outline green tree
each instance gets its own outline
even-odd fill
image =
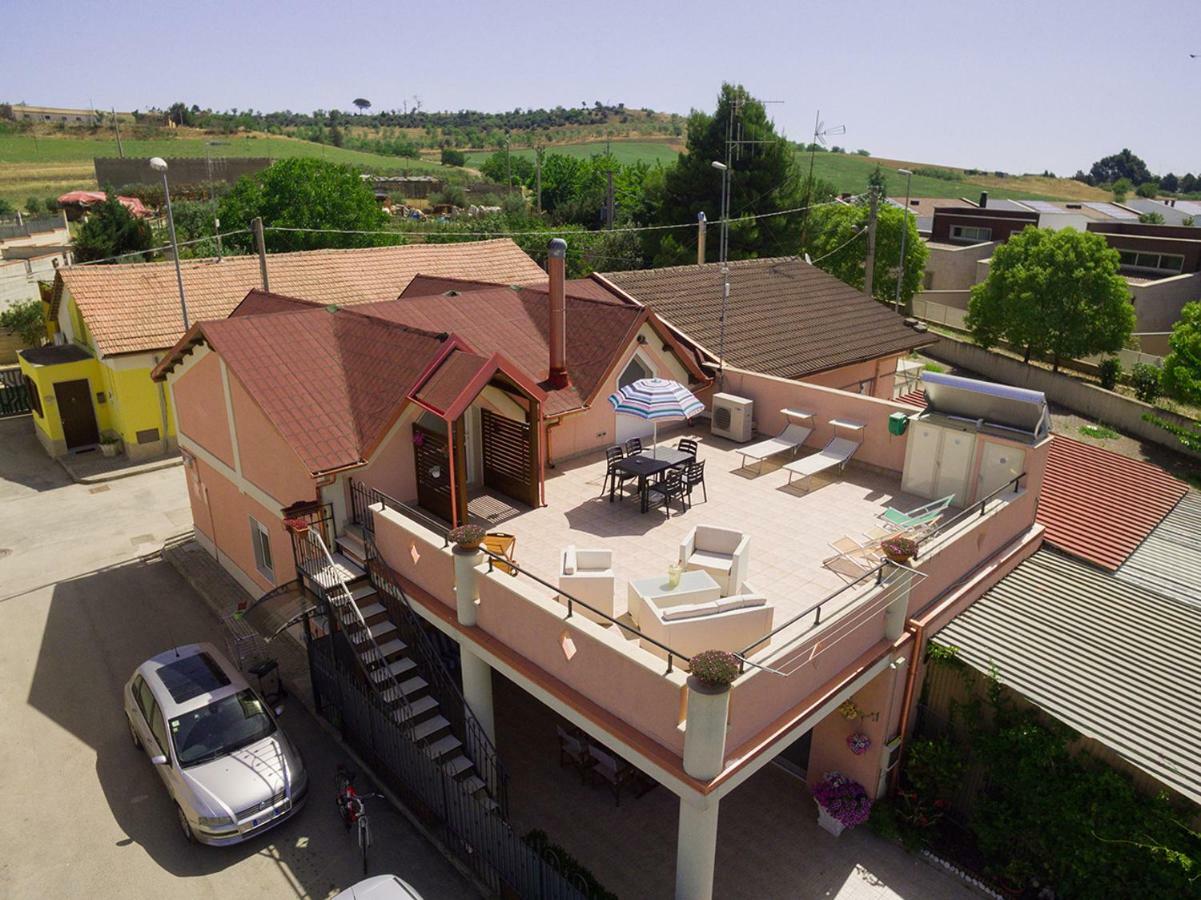
[[[134,217],[118,200],[114,192],[109,188],[105,201],[92,209],[78,232],[74,243],[76,259],[81,262],[104,259],[149,250],[153,244],[153,237],[150,225],[146,220]],[[128,258],[116,261],[131,262],[136,260]]]
[[[868,198],[874,194],[879,204],[883,206],[887,196],[887,179],[884,172],[879,164],[878,164],[868,178],[867,191]]]
[[[267,229],[284,228],[313,229],[309,231],[265,231],[265,244],[271,252],[328,248],[360,247],[402,242],[385,235],[357,234],[344,232],[379,231],[389,220],[376,203],[373,190],[354,168],[313,158],[291,158],[278,161],[264,171],[240,178],[231,191],[219,200],[218,215],[225,228],[247,228],[253,218],[261,216]],[[249,252],[252,241],[248,234],[230,237],[228,243]]]
[[[448,147],[444,147],[441,151],[441,164],[447,166],[462,167],[466,165],[466,156],[462,151]]]
[[[865,281],[866,259],[866,231],[870,210],[866,202],[857,204],[824,206],[814,211],[804,249],[816,265],[855,288],[862,290]],[[902,229],[907,228],[905,256],[905,272],[901,287],[901,300],[908,312],[913,296],[920,287],[929,250],[917,231],[916,218],[893,206],[881,206],[878,210],[876,237],[876,253],[873,274],[873,297],[890,305],[895,301]]]
[[[1134,184],[1140,184],[1153,180],[1144,161],[1125,148],[1118,153],[1103,158],[1094,163],[1089,174],[1089,183],[1095,185],[1108,184],[1124,178]]]
[[[42,300],[32,299],[15,303],[0,313],[0,327],[11,329],[16,332],[26,346],[40,346],[46,335],[46,327]]]
[[[799,169],[793,144],[782,138],[766,115],[764,106],[740,85],[723,84],[714,113],[694,112],[687,121],[687,152],[665,171],[663,179],[647,183],[648,195],[644,208],[652,224],[677,225],[696,222],[698,212],[705,212],[709,220],[707,258],[717,259],[722,173],[712,167],[713,162],[727,160],[727,136],[733,107],[737,107],[737,136],[743,141],[733,159],[729,179],[730,198],[729,257],[734,259],[796,254],[800,246],[801,213],[750,218],[802,206],[804,173]],[[644,256],[655,265],[685,263],[695,258],[692,239],[683,229],[645,232]]]
[[[1164,192],[1173,193],[1177,191],[1179,184],[1179,180],[1175,174],[1170,172],[1160,178],[1160,187]]]
[[[1179,400],[1201,406],[1201,301],[1195,301],[1184,305],[1179,319],[1174,326],[1169,341],[1170,351],[1163,364],[1161,383],[1168,394]]]
[[[31,196],[26,199],[24,208],[27,213],[35,216],[42,205],[40,199],[35,196]]]
[[[57,197],[49,196],[44,199],[43,204],[47,213],[53,214],[58,212],[60,208],[59,206]]]
[[[505,150],[500,150],[490,155],[480,167],[481,173],[490,180],[502,184],[506,184],[511,173],[513,186],[526,184],[534,178],[534,162],[527,157],[520,155],[512,154]]]
[[[1114,201],[1119,203],[1124,202],[1130,192],[1133,188],[1132,182],[1126,178],[1120,178],[1112,183],[1111,190]]]
[[[1027,362],[1033,356],[1050,353],[1056,371],[1061,360],[1117,351],[1128,342],[1136,319],[1125,282],[1118,274],[1119,256],[1099,234],[1068,229],[1054,230],[1028,227],[995,249],[987,279],[972,288],[966,325],[977,343],[987,348],[1003,341],[1022,351]]]
[[[1160,188],[1160,182],[1152,180],[1138,184],[1136,191],[1137,196],[1149,199],[1153,199],[1158,196]]]
[[[1143,224],[1164,224],[1165,220],[1163,215],[1156,211],[1139,214],[1139,222]]]
[[[0,215],[13,215],[16,211],[15,206],[7,199],[0,197]]]
[[[178,200],[173,202],[173,214],[178,240],[189,245],[181,248],[181,257],[211,257],[217,255],[217,243],[215,237],[216,227],[215,220],[218,215],[218,203],[213,200]]]

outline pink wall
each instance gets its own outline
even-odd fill
[[[904,669],[886,669],[854,694],[852,700],[865,717],[850,721],[837,711],[831,712],[814,727],[806,780],[811,787],[828,772],[839,771],[862,784],[871,798],[876,798],[885,741],[895,733],[904,682]],[[871,747],[860,756],[853,753],[847,743],[847,737],[857,733],[865,734],[871,741]]]
[[[870,395],[880,399],[891,400],[899,355],[894,355],[838,368],[808,376],[801,380],[807,383],[857,393],[861,382],[872,381]]]
[[[292,449],[270,422],[232,372],[228,375],[243,476],[286,506],[296,502],[316,499],[317,492],[311,475]]]
[[[443,547],[444,541],[433,532],[389,509],[374,512],[375,542],[381,558],[389,567],[402,574],[449,607],[455,608],[453,556]]]
[[[398,500],[406,502],[415,501],[417,491],[412,436],[412,422],[416,417],[407,410],[400,422],[379,446],[366,466],[351,473],[352,477]]]
[[[207,353],[172,384],[172,391],[179,420],[178,430],[233,469],[235,465],[231,436],[229,430],[225,398],[220,369],[220,359],[215,353]]]
[[[270,510],[239,491],[233,483],[200,459],[193,462],[202,489],[192,490],[193,508],[196,523],[222,554],[232,562],[264,591],[296,578],[290,538],[283,526],[278,510]],[[275,581],[268,580],[257,569],[251,534],[251,516],[266,527],[270,535]]]
[[[725,392],[752,399],[755,403],[754,415],[758,430],[763,434],[776,434],[785,426],[785,417],[778,411],[785,407],[814,413],[816,428],[805,445],[821,449],[834,435],[834,428],[827,424],[829,419],[836,418],[866,423],[862,444],[855,456],[856,461],[899,472],[903,469],[906,440],[904,436],[894,436],[889,433],[887,423],[890,414],[899,411],[911,414],[916,411],[914,407],[888,400],[852,394],[822,386],[734,369],[727,369]]]

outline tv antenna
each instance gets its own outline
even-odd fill
[[[846,125],[828,126],[822,121],[819,109],[815,117],[815,125],[810,146],[810,162],[804,202],[805,210],[801,233],[801,246],[804,246],[809,210],[812,205],[813,195],[813,177],[816,151],[818,146],[826,147],[828,143],[827,137],[846,134]]]

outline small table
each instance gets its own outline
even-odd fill
[[[648,512],[649,504],[648,479],[665,471],[695,459],[694,454],[670,448],[657,448],[655,453],[647,452],[625,457],[613,464],[613,469],[638,478],[641,507],[640,512]],[[611,480],[609,498],[613,503],[615,492],[615,480]]]
[[[683,571],[676,587],[670,587],[666,573],[662,576],[630,580],[628,584],[628,607],[630,616],[639,627],[641,611],[645,602],[652,601],[661,607],[679,605],[692,602],[702,602],[719,599],[721,592],[720,586],[707,572],[698,569]],[[659,601],[669,601],[665,605]]]

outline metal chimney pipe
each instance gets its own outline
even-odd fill
[[[706,250],[706,238],[707,220],[705,212],[701,211],[697,215],[698,223],[697,252],[697,264],[702,266],[705,262]]]
[[[566,387],[569,383],[566,355],[566,309],[565,286],[565,261],[567,245],[563,239],[556,238],[549,241],[547,269],[548,273],[549,325],[549,382],[551,387],[555,389]]]
[[[982,191],[980,195],[979,204],[979,208],[986,208],[988,201],[988,196],[989,196],[987,191]]]

